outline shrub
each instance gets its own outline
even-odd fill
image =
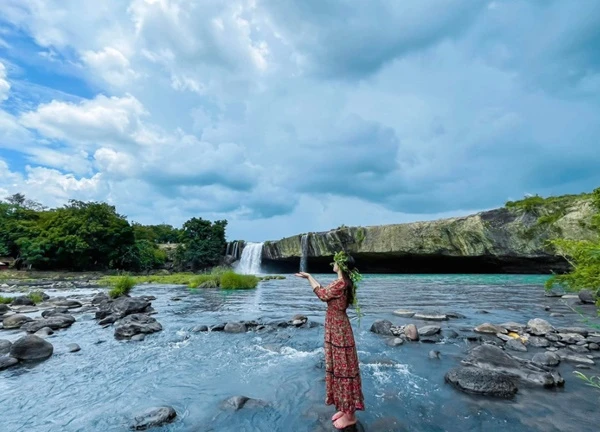
[[[8,297],[4,297],[0,296],[0,304],[9,304],[13,302],[14,298]]]
[[[252,289],[257,287],[259,280],[256,276],[252,275],[244,275],[236,274],[232,270],[221,275],[220,280],[220,284],[221,288],[226,289]]]
[[[129,276],[120,276],[114,283],[113,288],[109,292],[109,296],[114,299],[118,297],[128,295],[133,287],[137,284],[135,279]]]
[[[38,292],[32,292],[28,294],[27,297],[33,301],[36,305],[43,302],[43,297],[42,293]]]

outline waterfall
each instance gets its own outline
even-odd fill
[[[307,271],[308,249],[308,236],[309,235],[305,234],[301,237],[301,253],[300,268],[300,272],[305,272]]]
[[[261,267],[262,253],[263,243],[247,243],[243,249],[240,260],[236,268],[237,272],[244,274],[261,274]]]
[[[230,252],[230,250],[231,242],[227,242],[226,251],[225,255],[228,256]]]
[[[233,252],[232,254],[235,260],[236,259],[237,261],[238,257],[238,246],[239,242],[237,241],[236,240],[233,244]]]

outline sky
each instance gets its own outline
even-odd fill
[[[167,223],[178,226],[193,216],[211,220],[228,219],[227,238],[260,241],[339,227],[398,223],[468,214],[495,207],[528,194],[549,195],[590,191],[600,185],[600,2],[589,0],[504,1],[464,0],[105,0],[98,2],[75,0],[2,0],[0,19],[0,198],[19,192],[49,207],[62,206],[69,199],[109,202],[132,221],[148,224]]]

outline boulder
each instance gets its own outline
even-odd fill
[[[27,335],[15,341],[11,347],[10,354],[13,357],[19,360],[41,360],[50,357],[53,353],[53,346],[45,340],[35,335]]]
[[[11,311],[10,307],[8,305],[4,304],[0,304],[0,317],[5,314]]]
[[[506,342],[505,347],[510,350],[524,352],[528,351],[527,350],[526,346],[519,340],[510,338],[512,339]]]
[[[206,332],[208,331],[208,327],[205,325],[201,325],[199,326],[195,326],[192,330],[192,332]]]
[[[556,332],[561,333],[573,333],[578,334],[584,337],[587,337],[589,333],[588,329],[581,327],[562,327],[556,329]]]
[[[29,333],[34,333],[41,329],[45,327],[49,327],[53,330],[56,330],[69,327],[75,322],[75,318],[73,316],[65,314],[54,314],[47,318],[38,319],[27,323],[22,325],[21,329]]]
[[[500,324],[500,327],[504,328],[508,331],[510,332],[521,333],[525,330],[526,326],[525,325],[514,322],[508,322],[506,323]]]
[[[57,307],[49,309],[48,309],[42,312],[42,314],[41,314],[43,318],[47,318],[55,314],[67,314],[69,310],[68,308],[64,307]]]
[[[17,314],[13,315],[4,318],[3,323],[3,329],[16,329],[21,327],[25,323],[33,321],[33,319],[29,317],[24,315]]]
[[[588,365],[592,366],[596,364],[593,360],[581,355],[578,355],[569,350],[565,349],[559,349],[556,353],[562,361],[566,361],[578,364]]]
[[[544,348],[550,346],[550,342],[546,339],[545,338],[532,336],[528,340],[528,344],[534,347]]]
[[[65,307],[69,309],[79,308],[82,307],[82,303],[76,300],[71,299],[57,298],[52,301],[52,302],[55,306],[60,307]]]
[[[424,337],[425,336],[431,336],[439,333],[442,327],[433,325],[431,326],[425,326],[418,329],[418,333],[420,338]]]
[[[145,430],[150,428],[159,427],[171,422],[175,419],[177,415],[175,410],[169,406],[164,406],[158,407],[151,408],[135,416],[133,423],[130,427],[130,429],[137,430]]]
[[[392,324],[390,321],[386,320],[376,320],[372,325],[370,329],[370,331],[377,334],[391,336],[392,334],[391,330]]]
[[[444,313],[448,318],[457,319],[462,319],[466,318],[466,316],[460,313],[456,312],[448,312]]]
[[[404,342],[405,341],[401,338],[395,337],[397,338],[391,338],[385,343],[389,346],[393,346],[391,347],[402,345]]]
[[[404,318],[410,318],[414,316],[416,312],[412,311],[399,309],[393,312],[394,315]]]
[[[558,333],[559,341],[564,343],[567,344],[575,344],[581,341],[585,341],[586,339],[585,337],[577,333]]]
[[[42,337],[46,337],[51,335],[55,333],[54,332],[50,327],[44,327],[34,333],[37,336]]]
[[[104,293],[99,293],[94,296],[91,301],[92,305],[97,306],[104,302],[106,302],[110,300],[110,298]]]
[[[110,315],[114,315],[119,318],[122,318],[129,315],[142,313],[147,311],[147,310],[151,305],[151,303],[140,297],[133,297],[121,296],[116,299],[101,303],[99,306],[99,311],[96,312],[96,319],[102,319]]]
[[[81,349],[79,345],[75,343],[70,343],[72,344],[68,344],[67,347],[68,351],[72,353],[80,351]]]
[[[404,329],[404,334],[408,340],[414,341],[418,341],[419,339],[419,333],[415,325],[413,324],[408,324]]]
[[[0,355],[4,355],[9,353],[10,352],[10,348],[12,345],[12,343],[8,340],[0,339]]]
[[[12,304],[12,306],[35,306],[35,304],[29,297],[25,296],[21,296],[13,299]]]
[[[13,357],[5,355],[1,355],[3,356],[0,356],[0,371],[6,369],[19,363],[19,360]]]
[[[552,367],[559,365],[560,361],[560,357],[556,354],[552,352],[544,352],[542,353],[536,353],[532,360],[533,363],[541,366]]]
[[[226,400],[221,403],[221,409],[227,409],[237,411],[243,408],[257,408],[264,407],[268,405],[265,401],[249,398],[245,396],[234,396]]]
[[[448,316],[443,314],[434,313],[432,314],[416,313],[413,317],[413,318],[423,320],[437,321],[441,321],[448,320]]]
[[[247,327],[245,323],[240,323],[230,322],[225,325],[224,330],[225,332],[230,333],[244,333],[247,331]]]
[[[543,336],[549,333],[554,332],[555,328],[545,320],[538,318],[536,318],[529,321],[527,325],[527,331],[532,334],[538,336]]]
[[[459,334],[455,331],[451,329],[444,329],[442,333],[445,338],[448,339],[455,339],[459,337]]]
[[[308,319],[306,316],[302,315],[296,315],[292,318],[291,323],[291,325],[298,327],[306,323],[307,323]]]
[[[142,333],[147,334],[157,332],[162,330],[162,326],[152,317],[142,314],[132,314],[126,316],[115,323],[115,330],[114,335],[116,339],[126,339],[130,338],[136,334]]]
[[[509,377],[504,374],[489,370],[472,367],[459,367],[451,370],[445,375],[445,381],[453,385],[460,390],[467,393],[505,398],[511,398],[517,393],[518,389],[514,381]]]
[[[508,332],[505,328],[488,323],[484,323],[474,328],[474,331],[478,333],[491,334],[507,334]]]
[[[581,302],[585,304],[594,304],[596,301],[595,295],[592,291],[588,290],[582,290],[578,293],[578,297]]]
[[[560,386],[564,385],[564,379],[556,372],[549,372],[538,366],[528,361],[516,358],[512,356],[498,347],[488,344],[484,344],[474,348],[462,362],[464,365],[471,366],[506,374],[512,377],[517,378],[525,382],[546,387]]]
[[[432,359],[440,359],[440,351],[435,350],[431,350],[428,355],[429,358]]]

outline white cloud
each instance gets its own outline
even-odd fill
[[[131,85],[132,81],[137,78],[138,74],[130,67],[130,63],[123,53],[116,49],[111,47],[106,47],[100,51],[86,51],[82,53],[82,59],[86,65],[91,69],[93,73],[98,75],[111,86],[122,88]]]

